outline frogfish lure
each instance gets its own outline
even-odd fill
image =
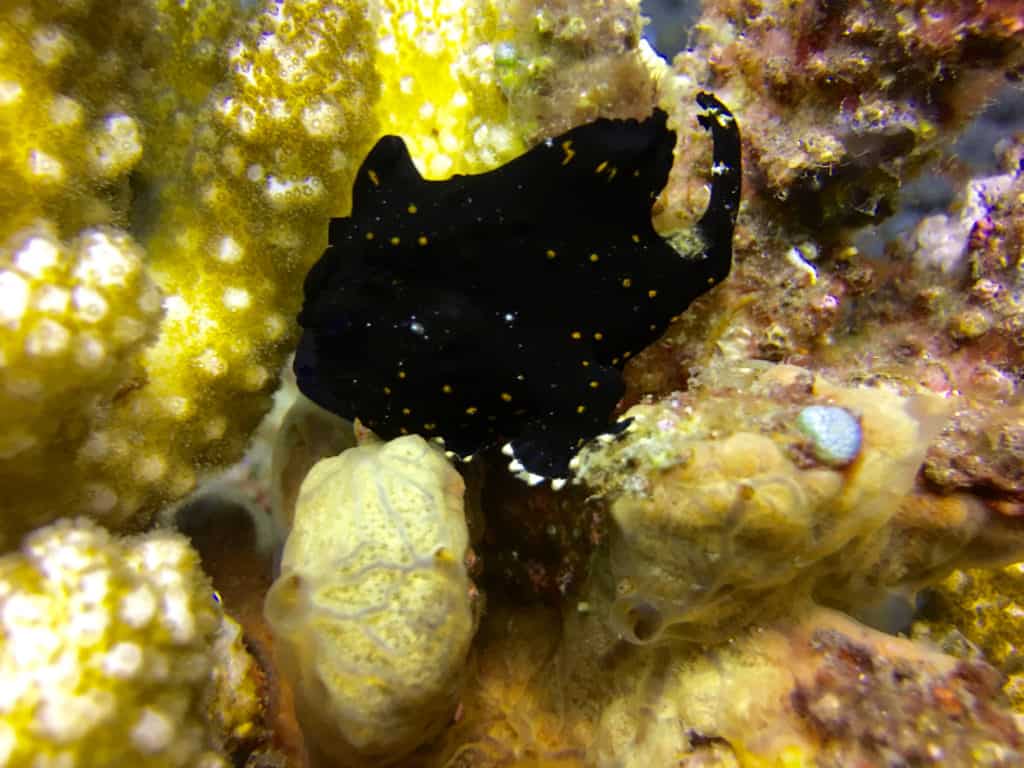
[[[590,439],[625,428],[609,418],[624,391],[621,369],[628,357],[655,341],[691,302],[728,276],[741,186],[740,135],[732,114],[712,94],[700,93],[698,122],[713,135],[713,160],[710,203],[696,226],[702,249],[696,256],[682,256],[654,231],[651,221],[652,204],[668,180],[676,138],[660,108],[644,121],[599,119],[543,142],[507,164],[489,172],[429,182],[420,176],[401,137],[385,136],[372,148],[355,177],[351,215],[330,221],[328,247],[306,277],[299,323],[303,329],[294,364],[300,391],[340,417],[357,418],[385,439],[412,432],[443,440],[446,450],[462,458],[502,441],[511,469],[532,485],[549,478],[556,489],[566,482],[572,457]]]

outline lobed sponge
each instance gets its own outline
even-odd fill
[[[297,712],[314,762],[351,766],[380,766],[396,762],[436,735],[453,713],[475,624],[471,585],[464,562],[469,540],[463,509],[463,480],[442,455],[419,436],[405,436],[389,442],[360,445],[316,464],[303,481],[282,562],[282,573],[268,593],[264,609],[282,654],[282,667],[295,686]]]

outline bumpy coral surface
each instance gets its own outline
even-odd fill
[[[1024,712],[1024,677],[1018,659],[1018,650],[1024,640],[1024,564],[1018,563],[998,569],[958,571],[927,592],[928,597],[921,622],[915,626],[916,633],[949,647],[951,651],[970,656],[980,651],[984,658],[1008,675],[1003,689],[1018,712]]]
[[[469,540],[462,501],[463,481],[440,452],[416,435],[390,441],[363,445],[316,464],[303,482],[282,562],[282,573],[267,595],[266,614],[280,645],[286,671],[295,687],[299,718],[315,765],[366,766],[392,764],[433,737],[453,714],[468,649],[475,628],[474,607],[465,562]]]
[[[883,558],[903,496],[910,491],[928,442],[941,426],[946,404],[934,396],[906,398],[882,389],[837,387],[798,368],[763,366],[718,373],[717,388],[700,389],[650,405],[636,405],[623,416],[634,420],[622,438],[585,450],[579,458],[579,478],[607,498],[611,520],[606,568],[616,590],[609,617],[614,629],[632,642],[647,643],[669,636],[703,641],[718,639],[791,603],[797,594],[823,588],[822,581],[842,585],[837,591],[851,600]],[[814,440],[797,427],[801,410],[826,403],[849,412],[848,422],[859,423],[863,436],[858,454],[843,468],[821,461]]]
[[[113,525],[140,524],[159,501],[178,497],[193,487],[202,468],[237,458],[265,408],[289,337],[302,266],[319,253],[330,208],[345,204],[351,166],[373,131],[372,33],[363,9],[327,8],[313,2],[282,2],[251,13],[247,24],[233,19],[231,7],[197,3],[187,9],[165,3],[87,4],[59,9],[25,1],[3,10],[0,120],[5,178],[0,256],[5,329],[1,376],[5,435],[0,477],[17,489],[1,527],[8,536],[52,515],[54,509],[85,512]],[[47,479],[58,467],[64,482],[55,485]]]
[[[24,543],[21,552],[0,557],[0,680],[0,763],[6,766],[64,765],[69,766],[226,766],[225,740],[246,736],[259,712],[250,659],[239,642],[237,625],[225,618],[194,551],[182,536],[163,531],[120,541],[94,525],[82,520],[58,523],[33,533]]]

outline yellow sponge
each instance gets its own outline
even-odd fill
[[[406,436],[387,443],[366,444],[315,464],[301,486],[292,529],[283,554],[282,573],[266,597],[265,612],[282,651],[283,666],[295,685],[297,710],[311,753],[345,766],[386,765],[399,760],[437,734],[452,714],[475,624],[469,579],[463,562],[469,541],[463,508],[463,480],[442,455],[418,436]]]

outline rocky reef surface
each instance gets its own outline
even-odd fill
[[[1024,67],[1024,7],[1018,2],[707,2],[672,62],[645,43],[639,2],[586,0],[125,2],[11,0],[0,9],[0,727],[0,767],[221,766],[324,768],[331,766],[1015,766],[1024,762],[1024,684],[1019,663],[1024,547],[1024,285],[1024,136],[998,135],[991,149],[995,173],[976,178],[948,154],[966,124]],[[695,119],[694,96],[714,92],[742,126],[744,179],[731,274],[625,366],[627,391],[616,412],[630,427],[582,448],[564,489],[520,484],[496,449],[454,466],[439,446],[412,435],[387,443],[297,396],[287,370],[305,273],[324,249],[330,218],[348,214],[353,178],[366,151],[385,133],[401,134],[425,179],[497,168],[536,142],[598,117],[643,118],[660,106],[678,137],[674,169],[653,213],[657,230],[684,251],[709,194],[711,144]],[[874,254],[857,247],[898,208],[901,190],[920,173],[943,174],[956,199]]]

